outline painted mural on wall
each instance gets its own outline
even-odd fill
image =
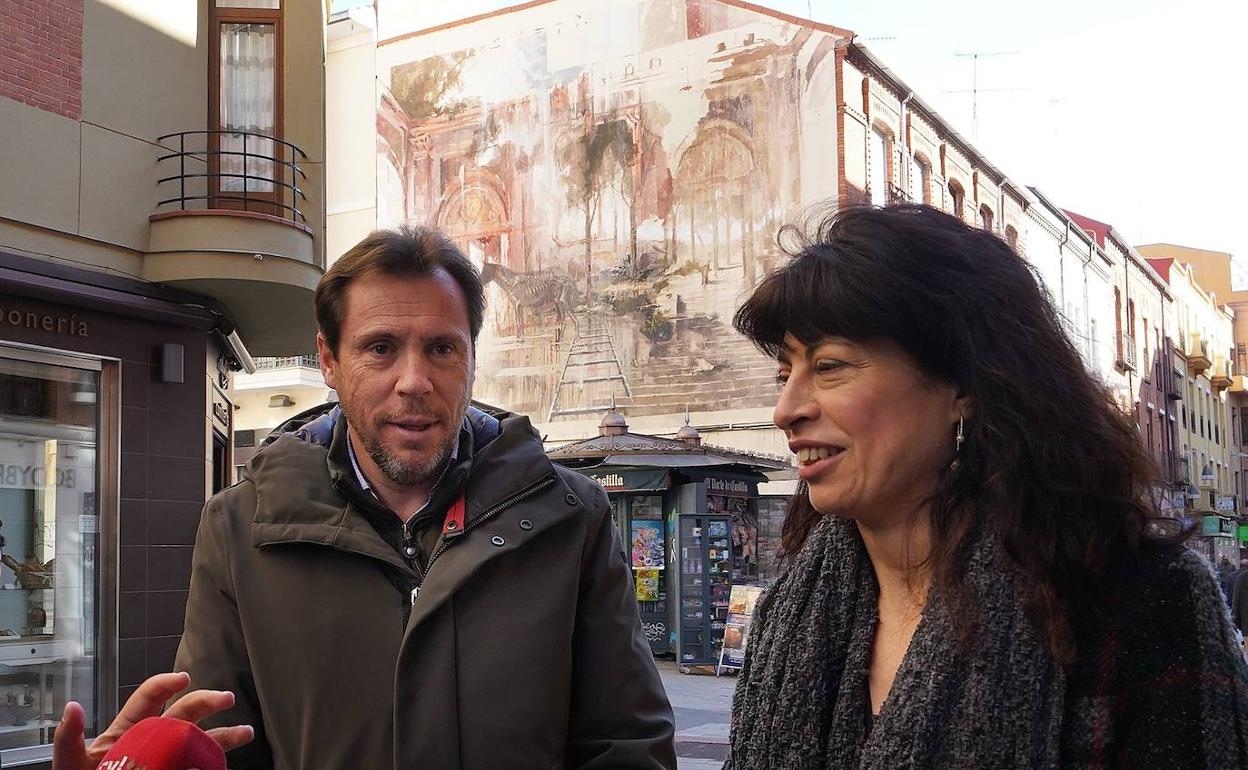
[[[801,174],[835,177],[835,109],[829,109],[834,36],[714,0],[609,0],[588,19],[585,4],[564,0],[534,9],[404,39],[382,45],[377,126],[379,175],[378,212],[382,225],[404,222],[441,227],[474,259],[487,283],[489,306],[478,352],[477,398],[549,421],[583,419],[615,404],[636,415],[770,406],[775,401],[774,366],[731,328],[731,315],[750,288],[785,258],[774,242],[779,226],[797,219],[813,186]]]

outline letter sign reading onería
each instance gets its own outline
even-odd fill
[[[75,312],[68,315],[17,309],[0,305],[0,327],[7,326],[86,338],[88,334],[86,321],[79,319]]]

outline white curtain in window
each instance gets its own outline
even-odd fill
[[[251,136],[244,137],[241,132],[271,136],[275,135],[276,37],[275,26],[271,24],[249,23],[226,23],[221,25],[220,121],[222,129],[233,133],[222,135],[219,148],[224,153],[240,153],[221,155],[220,170],[223,175],[220,186],[221,191],[240,192],[272,192],[275,164],[263,158],[247,157],[244,164],[243,152],[268,157],[274,157],[274,145],[272,141]]]

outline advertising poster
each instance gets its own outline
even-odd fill
[[[662,521],[633,520],[631,530],[631,564],[634,569],[649,569],[660,570],[665,568],[665,550],[663,536]]]
[[[660,571],[656,569],[639,569],[635,571],[636,598],[639,602],[646,601],[658,601],[660,588]]]
[[[754,608],[763,590],[757,586],[734,585],[731,590],[727,622],[725,626],[722,650],[717,672],[724,669],[739,669],[744,665],[745,655]]]

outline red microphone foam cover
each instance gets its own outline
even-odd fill
[[[163,717],[148,717],[127,730],[104,757],[97,770],[226,770],[225,752],[208,734],[191,722]]]

